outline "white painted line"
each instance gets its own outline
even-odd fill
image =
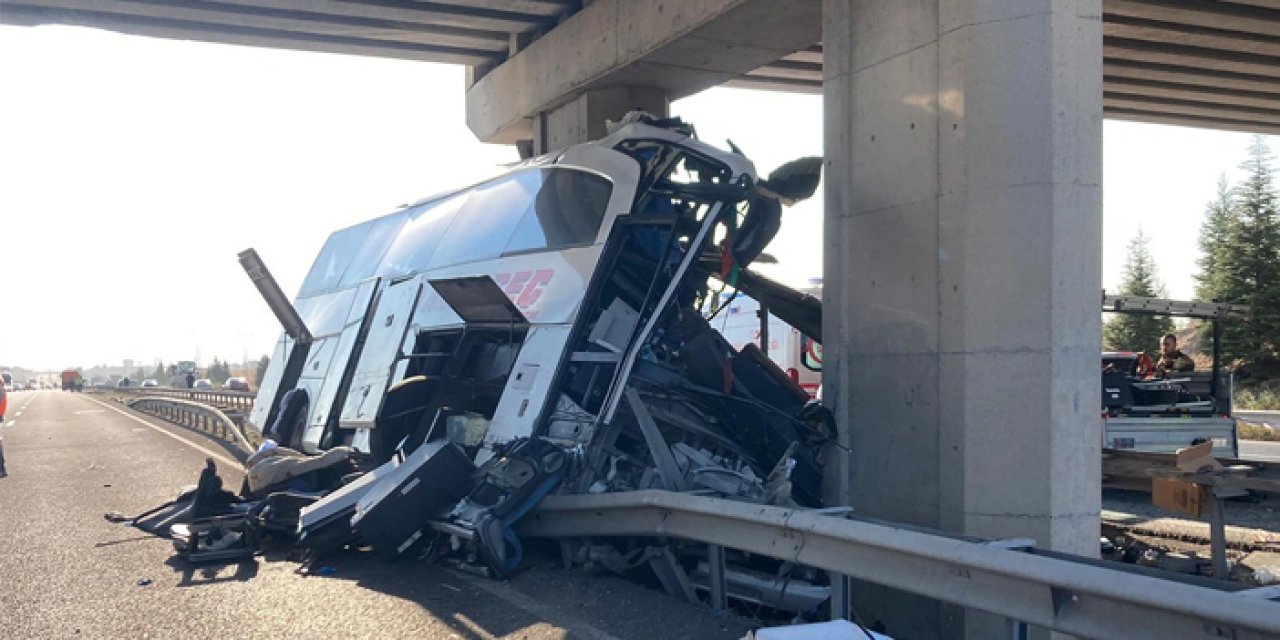
[[[86,396],[84,398],[139,423],[192,448],[210,457],[236,468],[244,466],[240,462],[232,459],[221,453],[212,450],[175,434],[164,428],[151,423],[120,409],[95,399]]]
[[[8,428],[9,427],[13,427],[16,423],[16,421],[12,420],[7,423]]]

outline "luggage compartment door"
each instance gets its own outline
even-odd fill
[[[393,368],[401,358],[406,334],[421,294],[422,284],[418,277],[391,285],[383,293],[376,309],[372,314],[371,323],[357,368],[339,418],[339,427],[347,429],[366,429],[374,426],[374,421],[392,377]]]
[[[314,399],[302,444],[303,452],[318,453],[327,428],[353,352],[378,287],[379,279],[373,278],[360,283],[357,287],[340,332],[336,335],[318,339],[312,354],[303,372],[300,386],[305,386]]]
[[[276,398],[279,394],[279,387],[285,372],[290,354],[295,343],[287,334],[282,332],[271,355],[268,367],[263,378],[258,385],[257,393],[250,414],[249,422],[261,432],[265,432],[269,426],[270,413]]]

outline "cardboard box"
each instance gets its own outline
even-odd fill
[[[1222,466],[1212,456],[1213,443],[1209,441],[1194,446],[1178,450],[1176,454],[1176,462],[1178,469],[1184,473],[1192,474],[1201,473],[1212,473],[1222,470]]]
[[[1207,487],[1176,479],[1162,478],[1152,478],[1152,500],[1153,504],[1164,509],[1188,514],[1197,517],[1202,515],[1208,503],[1209,497]]]

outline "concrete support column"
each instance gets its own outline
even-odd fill
[[[534,125],[533,154],[538,155],[570,145],[597,139],[606,135],[606,122],[617,121],[630,110],[641,109],[660,117],[668,115],[669,103],[668,95],[664,90],[645,87],[621,86],[599,89],[587,90],[563,105],[536,115]]]
[[[1099,353],[1100,349],[1102,37],[1100,0],[825,0],[824,7],[826,177],[824,383],[852,453],[829,491],[864,515],[987,537],[1031,537],[1042,547],[1088,555],[1097,554],[1100,499]],[[971,637],[988,637],[979,617],[862,587],[854,590],[861,615],[882,619],[895,637],[955,637],[967,626]]]

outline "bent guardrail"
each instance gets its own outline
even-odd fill
[[[182,426],[188,427],[226,441],[234,445],[248,455],[253,453],[262,437],[254,431],[239,424],[220,409],[197,402],[176,398],[145,395],[127,400],[126,404],[131,408]]]
[[[937,532],[810,511],[760,505],[657,490],[591,495],[548,496],[519,526],[522,534],[546,537],[619,536],[659,536],[681,538],[760,554],[887,586],[1002,616],[1016,621],[1090,638],[1280,638],[1280,604],[1267,599],[1279,597],[1271,588],[1251,589],[1237,584],[1186,577],[1157,577],[1149,570],[994,541],[961,538]]]
[[[202,403],[207,405],[247,412],[251,410],[257,393],[225,390],[202,390],[159,387],[117,387],[101,389],[101,391],[113,395],[125,395],[133,397],[148,396],[171,398]],[[94,389],[86,389],[92,393],[100,390]]]

